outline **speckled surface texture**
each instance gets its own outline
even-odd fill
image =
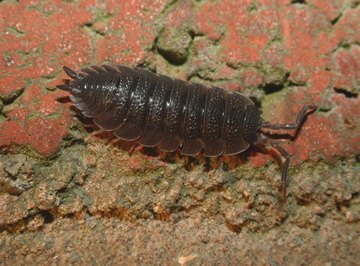
[[[357,265],[360,260],[360,62],[360,4],[358,0],[307,1],[273,0],[260,1],[238,0],[212,1],[169,0],[93,1],[22,1],[0,0],[0,66],[0,265],[25,264],[164,265]],[[105,62],[139,66],[167,75],[208,85],[215,84],[225,89],[241,91],[252,98],[263,112],[263,117],[273,122],[292,122],[303,104],[317,104],[318,110],[307,118],[296,139],[283,145],[293,156],[290,172],[287,204],[280,207],[280,171],[276,153],[269,149],[253,147],[245,153],[237,156],[208,159],[201,156],[190,158],[174,153],[167,154],[155,149],[138,147],[130,154],[131,143],[117,141],[108,133],[85,128],[70,115],[71,104],[66,93],[54,89],[65,77],[61,66],[66,65],[74,69]]]

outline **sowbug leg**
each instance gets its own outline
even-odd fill
[[[279,124],[277,123],[273,124],[269,122],[264,121],[261,126],[262,128],[266,128],[280,130],[291,130],[293,129],[298,130],[298,129],[302,123],[304,118],[311,112],[315,111],[317,107],[316,106],[306,105],[305,105],[299,113],[296,119],[296,121],[295,123],[287,124]]]
[[[276,143],[274,143],[270,142],[270,146],[271,144],[285,159],[284,163],[283,161],[282,171],[281,182],[282,194],[282,198],[283,202],[285,202],[287,197],[287,183],[288,171],[290,163],[290,159],[291,157],[289,153],[279,145]]]
[[[271,139],[265,135],[260,133],[259,138],[259,142],[261,142],[269,145],[276,149],[282,156],[285,160],[282,164],[282,172],[281,181],[282,197],[282,201],[285,202],[287,197],[287,184],[288,172],[290,163],[291,155],[283,148],[276,142]]]

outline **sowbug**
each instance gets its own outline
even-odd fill
[[[70,97],[75,106],[84,116],[92,119],[100,128],[111,131],[119,138],[131,141],[138,141],[141,145],[153,147],[158,146],[161,150],[171,152],[181,147],[181,154],[193,156],[203,151],[203,156],[214,157],[223,155],[233,155],[245,151],[251,145],[262,143],[270,145],[278,151],[284,158],[281,181],[283,201],[286,199],[286,190],[290,156],[288,152],[264,133],[261,129],[290,130],[297,130],[308,113],[315,110],[315,106],[305,105],[299,113],[295,123],[289,124],[272,124],[261,118],[260,112],[249,98],[239,92],[232,92],[216,87],[208,88],[200,84],[187,82],[162,75],[156,74],[140,68],[131,68],[121,65],[95,65],[81,70],[77,73],[64,65],[64,71],[71,78],[57,88],[70,92]]]

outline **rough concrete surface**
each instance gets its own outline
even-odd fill
[[[59,1],[0,1],[0,54],[0,265],[67,264],[124,265],[359,265],[360,259],[360,36],[360,4],[359,0],[303,1],[277,0],[201,0]],[[293,156],[288,187],[288,199],[285,205],[280,204],[280,169],[276,152],[262,147],[254,147],[239,156],[212,158],[189,158],[176,153],[167,154],[155,149],[138,147],[130,154],[131,143],[117,141],[108,133],[84,127],[71,117],[71,104],[66,93],[54,89],[65,77],[61,66],[66,65],[75,69],[105,62],[139,66],[174,77],[242,92],[251,97],[263,112],[263,117],[274,122],[292,122],[303,104],[317,104],[318,110],[307,118],[295,140],[283,145]]]

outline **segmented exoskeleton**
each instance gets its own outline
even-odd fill
[[[153,147],[157,146],[164,151],[174,151],[180,147],[182,155],[195,155],[203,151],[203,155],[210,157],[223,155],[233,155],[245,151],[249,146],[259,143],[269,144],[279,151],[285,159],[282,174],[282,188],[283,198],[286,199],[286,183],[290,158],[289,154],[277,143],[264,134],[261,129],[265,128],[276,129],[298,129],[308,111],[315,110],[314,106],[304,106],[300,112],[294,124],[272,124],[263,120],[260,116],[260,112],[249,98],[240,93],[228,91],[217,87],[208,88],[200,84],[187,82],[162,75],[156,74],[140,68],[131,68],[121,65],[100,65],[82,69],[77,73],[65,66],[64,70],[71,79],[56,87],[70,92],[72,101],[85,117],[92,118],[93,122],[103,129],[112,131],[119,138],[131,141],[137,140],[141,145]]]

